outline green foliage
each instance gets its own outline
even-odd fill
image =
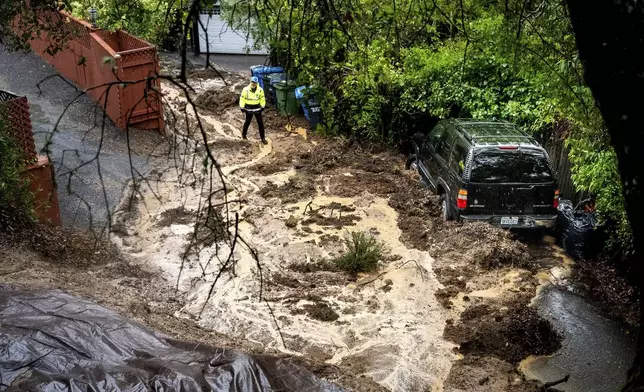
[[[20,169],[23,161],[22,152],[16,145],[14,141],[9,135],[6,129],[7,123],[4,119],[2,113],[0,113],[0,220],[5,222],[15,217],[15,214],[21,214],[28,217],[33,217],[33,197],[28,188],[28,182],[21,176]]]
[[[47,38],[49,45],[45,51],[52,56],[63,48],[64,44],[71,35],[76,34],[73,30],[65,26],[64,20],[56,16],[53,12],[55,3],[50,0],[31,0],[28,6],[26,1],[4,1],[0,2],[0,43],[6,48],[10,50],[25,50],[29,49],[29,41],[32,36],[39,36],[45,29],[47,32]]]
[[[601,213],[600,217],[602,222],[612,224],[614,230],[608,234],[611,234],[609,245],[628,255],[633,251],[632,235],[629,221],[626,215],[625,201],[622,195],[623,190],[617,167],[617,157],[612,147],[601,142],[601,138],[592,138],[592,135],[580,134],[568,139],[567,143],[570,148],[570,158],[574,169],[572,177],[577,189],[595,195],[596,207]]]
[[[376,270],[379,262],[382,258],[382,245],[373,237],[363,232],[351,232],[351,237],[344,240],[347,248],[347,252],[333,261],[342,269],[351,273],[364,272],[370,272]]]
[[[282,64],[299,83],[314,85],[320,93],[326,124],[323,132],[351,134],[398,143],[418,131],[426,131],[436,118],[452,116],[487,118],[494,117],[515,122],[532,132],[549,131],[556,119],[566,119],[574,124],[573,131],[567,135],[572,162],[573,181],[578,189],[596,194],[598,211],[604,220],[615,224],[614,241],[625,246],[630,245],[630,232],[615,157],[591,93],[584,83],[574,37],[564,3],[555,1],[527,2],[520,0],[493,2],[486,0],[399,0],[388,2],[369,0],[239,0],[221,3],[224,16],[233,28],[251,35],[257,46],[270,46],[274,60]],[[109,29],[122,28],[155,43],[174,48],[186,16],[185,6],[192,3],[169,0],[73,0],[68,5],[75,15],[86,19],[90,4],[98,9],[100,26]],[[36,10],[52,6],[49,0],[31,0],[32,9],[25,9],[22,2],[1,2],[0,7],[0,43],[22,45],[34,30],[26,29],[23,37],[11,35],[11,23],[19,13],[27,23]],[[213,0],[198,0],[201,7],[207,9],[217,2]],[[56,43],[65,38],[54,35]]]
[[[110,30],[121,29],[156,44],[173,49],[177,48],[179,37],[182,30],[177,31],[177,24],[181,26],[187,15],[181,10],[179,1],[165,0],[73,0],[70,4],[73,15],[81,19],[89,20],[88,10],[93,6],[97,11],[98,16],[97,21],[99,27]]]
[[[187,15],[180,0],[64,0],[65,10],[80,19],[89,20],[88,10],[92,7],[96,8],[98,13],[97,25],[102,28],[113,31],[119,29],[126,30],[134,35],[171,50],[177,50]],[[63,19],[52,19],[58,1],[50,0],[31,0],[28,7],[25,1],[0,1],[0,43],[11,49],[28,49],[30,36],[37,35],[46,30],[48,39],[52,41],[46,52],[53,54],[62,49],[69,36],[73,33]],[[213,0],[202,0],[205,7]],[[19,26],[19,33],[13,28]]]
[[[614,240],[627,247],[630,242],[630,235],[615,157],[590,90],[585,85],[571,25],[563,2],[548,1],[533,3],[516,0],[493,2],[485,0],[404,0],[385,3],[369,0],[327,2],[323,0],[242,0],[226,8],[225,16],[231,23],[246,26],[258,44],[270,45],[276,58],[300,82],[320,86],[327,132],[350,134],[397,143],[406,140],[415,132],[428,130],[434,120],[450,116],[503,119],[517,123],[530,132],[549,132],[557,120],[564,119],[574,124],[572,133],[566,135],[572,161],[573,181],[578,189],[596,194],[598,211],[604,220],[615,224]],[[249,17],[256,22],[248,25]]]

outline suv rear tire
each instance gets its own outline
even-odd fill
[[[440,196],[441,203],[442,207],[442,217],[443,221],[449,221],[453,220],[453,215],[451,211],[450,204],[448,200],[447,195],[443,192]]]

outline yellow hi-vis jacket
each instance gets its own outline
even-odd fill
[[[252,91],[250,85],[245,87],[242,91],[240,98],[239,104],[242,109],[248,106],[255,107],[265,107],[266,102],[265,99],[265,95],[263,89],[258,85],[255,92]]]

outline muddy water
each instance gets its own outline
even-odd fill
[[[440,286],[432,271],[433,260],[428,253],[408,248],[400,242],[401,233],[397,223],[398,216],[385,199],[365,194],[350,198],[332,197],[321,177],[314,196],[292,204],[283,204],[277,199],[266,198],[258,194],[268,181],[278,185],[285,183],[296,173],[293,169],[264,177],[247,170],[273,152],[272,142],[245,162],[221,167],[231,190],[227,199],[246,201],[230,205],[229,215],[240,215],[239,233],[259,256],[259,267],[248,246],[237,246],[232,254],[236,261],[234,271],[222,274],[213,290],[213,281],[230,250],[225,244],[219,244],[219,253],[212,248],[183,260],[183,253],[194,223],[159,224],[164,211],[180,209],[194,212],[199,208],[200,190],[177,182],[177,173],[168,171],[153,193],[144,189],[137,219],[128,222],[128,235],[114,241],[144,264],[159,270],[168,282],[178,282],[179,289],[188,294],[189,302],[176,316],[196,319],[203,328],[260,344],[270,349],[342,366],[372,379],[393,391],[440,391],[454,359],[453,345],[442,338],[447,314],[433,295]],[[388,258],[377,273],[358,276],[355,281],[348,280],[345,274],[336,272],[323,275],[297,273],[289,269],[290,264],[332,259],[345,251],[342,240],[351,231],[369,232],[384,245]],[[306,208],[312,208],[325,216],[342,213],[354,215],[356,221],[344,227],[326,226],[307,221]],[[340,316],[334,321],[318,320],[302,310],[323,301]],[[233,138],[224,128],[235,128],[218,117],[204,116],[204,120],[213,127],[212,142]],[[351,212],[333,211],[332,204],[346,206]],[[283,275],[295,283],[287,285],[276,283]],[[315,281],[324,275],[326,280]]]
[[[453,345],[442,339],[445,317],[433,294],[438,285],[432,272],[432,259],[427,253],[409,249],[400,243],[396,212],[388,206],[385,199],[375,198],[369,199],[339,198],[320,195],[310,200],[284,206],[274,203],[264,204],[262,213],[253,216],[254,223],[240,223],[240,232],[259,253],[263,277],[267,282],[276,274],[288,274],[287,264],[330,258],[344,250],[340,240],[321,246],[321,238],[326,235],[343,236],[348,230],[319,226],[313,223],[308,225],[313,233],[303,237],[294,235],[294,231],[303,227],[301,219],[296,230],[286,227],[285,222],[290,216],[302,217],[308,204],[316,208],[333,203],[356,207],[354,214],[361,219],[350,230],[371,232],[385,244],[387,251],[398,260],[385,263],[379,274],[361,276],[353,283],[330,284],[315,292],[341,316],[334,322],[318,321],[305,314],[293,314],[292,298],[288,300],[279,299],[295,296],[298,306],[313,304],[302,291],[273,286],[264,292],[265,303],[259,301],[260,284],[256,263],[247,248],[239,248],[234,252],[237,260],[235,275],[224,274],[206,305],[213,277],[219,267],[220,259],[208,260],[215,254],[206,251],[196,259],[192,259],[181,269],[181,251],[186,245],[191,226],[187,224],[157,225],[156,217],[169,208],[176,208],[172,195],[177,189],[167,189],[156,193],[162,195],[162,200],[150,199],[147,204],[150,218],[141,220],[136,227],[137,233],[125,239],[124,249],[136,250],[135,257],[160,269],[170,282],[177,281],[181,270],[180,288],[188,293],[190,302],[178,316],[196,318],[203,312],[198,321],[204,328],[264,345],[269,348],[341,365],[358,365],[361,373],[394,391],[439,390],[451,364]],[[250,206],[263,202],[247,187]],[[226,255],[229,250],[222,244],[220,254]],[[192,209],[196,207],[184,202],[185,208]],[[189,192],[186,201],[191,199]]]
[[[564,336],[561,349],[551,356],[529,358],[521,363],[520,368],[528,378],[545,382],[558,380],[570,374],[569,382],[556,386],[560,390],[570,392],[609,392],[618,391],[626,379],[626,374],[635,356],[636,336],[623,330],[618,323],[607,319],[597,313],[594,308],[581,297],[569,291],[549,286],[542,290],[535,304],[542,316],[550,320],[558,331]]]
[[[240,215],[239,233],[260,256],[259,267],[249,248],[239,245],[232,254],[236,261],[234,273],[224,273],[213,289],[213,281],[230,249],[220,243],[219,253],[210,248],[183,261],[182,254],[193,227],[192,223],[159,224],[164,211],[180,208],[195,212],[199,207],[201,191],[176,182],[177,174],[169,172],[153,194],[145,190],[138,220],[129,222],[128,235],[115,241],[145,264],[160,270],[169,282],[179,282],[179,287],[191,300],[176,316],[194,318],[203,328],[260,344],[271,349],[337,365],[370,378],[393,391],[440,391],[454,359],[453,345],[441,338],[447,318],[451,318],[437,301],[434,294],[440,286],[432,271],[433,260],[428,253],[408,248],[401,243],[396,213],[385,200],[365,193],[351,198],[333,197],[323,176],[316,180],[317,188],[312,197],[290,204],[260,196],[260,191],[269,181],[276,185],[286,184],[296,173],[293,169],[268,176],[260,176],[247,169],[265,159],[281,141],[277,138],[242,163],[223,165],[222,170],[230,188],[229,200],[245,200],[244,206],[234,203],[228,213]],[[570,293],[552,288],[550,282],[560,283],[568,276],[570,263],[562,256],[563,264],[541,274],[540,294],[534,304],[566,337],[560,352],[551,357],[531,358],[521,363],[524,374],[547,382],[571,374],[570,381],[561,388],[567,391],[613,391],[624,379],[605,375],[624,375],[633,356],[634,340],[621,332],[617,326],[602,318],[580,299]],[[344,251],[343,239],[351,231],[369,232],[383,243],[389,255],[378,273],[358,276],[357,281],[349,281],[340,274],[331,275],[332,281],[315,281],[317,275],[296,273],[289,269],[290,264],[332,259]],[[350,225],[335,228],[306,222],[306,209],[311,207],[326,217],[334,214],[332,203],[349,207],[356,220]],[[203,116],[204,121],[214,129],[211,142],[239,138],[239,128],[226,123],[226,116]],[[509,271],[496,285],[468,293],[469,298],[497,298],[510,290],[518,276],[516,271]],[[320,321],[301,311],[321,300],[339,315],[335,321]],[[461,293],[455,306],[459,311],[466,307]],[[277,284],[281,275],[289,278],[289,285]],[[227,151],[221,151],[222,157],[225,162]]]
[[[275,273],[287,274],[286,265],[294,261],[303,262],[328,258],[342,250],[342,244],[338,242],[321,246],[319,241],[324,234],[342,236],[344,230],[310,224],[312,235],[298,238],[283,223],[291,216],[304,216],[304,210],[309,203],[316,208],[333,203],[356,207],[354,214],[361,218],[351,230],[372,232],[384,242],[391,254],[400,257],[398,261],[387,264],[378,276],[362,276],[354,283],[325,287],[321,295],[341,316],[333,323],[315,320],[306,315],[293,315],[291,306],[286,302],[272,299],[296,294],[284,288],[266,295],[270,300],[271,310],[267,305],[257,302],[258,282],[253,260],[240,252],[238,277],[222,282],[206,309],[200,322],[206,328],[230,335],[236,335],[285,352],[322,358],[333,364],[359,363],[362,373],[394,391],[424,390],[430,388],[437,390],[449,370],[452,345],[442,340],[442,331],[445,321],[441,308],[432,294],[438,285],[430,273],[432,260],[427,253],[406,248],[398,240],[400,234],[396,222],[397,216],[384,199],[375,198],[370,201],[331,197],[321,195],[306,201],[267,210],[254,220],[262,225],[246,224],[241,226],[242,235],[251,239],[260,254],[265,276]],[[185,309],[186,313],[194,315],[202,309],[208,283],[195,288],[192,305]],[[390,290],[386,292],[382,289],[388,279]],[[302,299],[301,304],[311,304]],[[275,319],[268,312],[273,311]]]

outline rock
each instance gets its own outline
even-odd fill
[[[385,285],[389,286],[393,284],[393,281],[390,279],[386,279],[384,282]]]
[[[290,216],[286,222],[286,226],[290,228],[293,228],[297,226],[298,221],[296,217],[294,216]]]

